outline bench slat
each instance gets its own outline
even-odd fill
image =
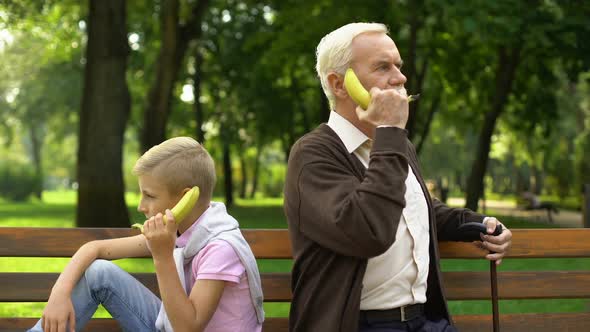
[[[109,228],[36,228],[14,227],[0,227],[0,257],[71,257],[81,245],[91,240],[137,235],[139,231],[123,228],[119,229]],[[514,229],[513,234],[513,246],[508,257],[518,258],[585,257],[590,257],[590,229]],[[291,251],[289,235],[287,229],[242,229],[243,233],[257,258],[268,258],[287,259],[291,258]],[[470,243],[440,242],[441,258],[480,258],[484,256],[484,252]]]
[[[81,245],[92,240],[106,239],[138,235],[138,230],[122,228],[47,228],[0,227],[0,257],[71,257]],[[253,230],[243,229],[242,231],[254,254],[258,258],[290,259],[292,257],[289,236],[287,230],[281,229],[261,229]]]
[[[70,257],[84,243],[93,240],[137,235],[139,231],[122,228],[38,228],[0,227],[0,257]],[[590,298],[590,273],[586,271],[546,271],[522,272],[498,272],[499,294],[500,299]],[[512,247],[509,257],[515,258],[562,257],[590,257],[590,229],[515,229]],[[57,277],[57,273],[0,273],[0,302],[45,302]],[[517,314],[501,315],[501,331],[522,331],[525,326],[527,330],[546,331],[584,330],[590,323],[590,313],[557,313],[553,314]],[[489,299],[489,272],[445,272],[443,276],[449,300],[466,300]],[[243,229],[243,233],[257,258],[291,259],[291,251],[288,231],[284,229],[255,230]],[[290,275],[286,273],[263,273],[261,277],[266,302],[286,302],[291,299],[290,286]],[[443,242],[440,246],[442,258],[482,258],[485,253],[469,243]],[[492,331],[491,315],[466,315],[454,317],[460,331]],[[0,331],[20,331],[35,324],[36,318],[0,318]],[[286,318],[270,318],[265,322],[264,330],[272,332],[287,331],[288,325]],[[113,320],[95,319],[86,331],[111,331],[116,324]],[[150,273],[140,273],[133,275],[158,294],[155,275]]]
[[[33,326],[38,320],[38,318],[0,318],[0,332],[21,332]],[[88,323],[83,331],[86,332],[102,332],[106,331],[113,332],[118,332],[122,330],[114,319],[102,318],[94,318]],[[288,332],[288,318],[278,318],[270,317],[265,319],[263,326],[263,331],[268,332]]]
[[[590,298],[590,274],[586,271],[548,271],[544,272],[498,272],[499,299],[541,299],[564,298]],[[53,285],[58,276],[58,273],[0,273],[0,285],[10,285],[10,287],[3,287],[0,297],[0,302],[37,302],[46,301]],[[448,300],[477,300],[490,298],[489,273],[485,272],[443,272]],[[290,277],[289,273],[263,273],[261,276],[265,301],[270,302],[286,302],[291,300]],[[132,274],[156,294],[158,294],[155,274],[145,273]]]
[[[503,332],[520,332],[524,330],[540,332],[555,331],[585,331],[590,324],[590,313],[562,313],[558,314],[500,314],[500,327]],[[452,316],[459,331],[492,331],[492,319],[491,315],[457,315]],[[0,332],[12,332],[21,331],[34,325],[39,318],[0,318]],[[120,331],[116,322],[111,319],[92,319],[84,330],[87,332],[110,331]],[[269,317],[264,321],[263,331],[268,332],[288,332],[288,322],[287,318],[281,318]]]
[[[568,229],[513,229],[512,247],[507,257],[516,258],[567,258],[590,257],[590,241],[587,240],[590,236],[590,229],[586,228],[572,228]],[[479,258],[483,257],[485,253],[483,250],[475,248],[474,244],[461,242],[440,242],[439,247],[442,258]]]
[[[48,299],[51,289],[60,274],[54,273],[0,273],[0,302],[44,302]],[[265,302],[285,302],[291,300],[290,281],[290,275],[287,273],[261,273],[261,279]],[[151,273],[133,273],[131,274],[141,282],[154,293],[159,295],[156,276]]]
[[[536,271],[532,272],[522,271],[512,272],[498,272],[498,295],[500,299],[521,299],[590,298],[590,273],[586,271]],[[447,294],[448,300],[470,300],[491,299],[490,282],[490,272],[443,272],[444,283]]]

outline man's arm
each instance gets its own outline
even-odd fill
[[[322,246],[343,255],[366,258],[376,256],[386,251],[394,241],[402,210],[405,206],[405,182],[408,172],[407,143],[407,132],[402,128],[376,128],[376,136],[371,153],[370,163],[361,182],[351,170],[351,166],[333,156],[333,152],[318,144],[294,148],[290,162],[285,195],[286,201],[286,210],[290,225],[298,228],[300,232]],[[313,162],[303,163],[309,160]]]
[[[434,197],[432,197],[433,208],[435,215],[435,219],[437,230],[437,237],[439,241],[455,241],[460,240],[459,234],[457,232],[457,228],[461,225],[468,222],[475,222],[482,223],[485,217],[484,215],[472,211],[464,208],[451,208]]]
[[[438,238],[439,241],[452,240],[460,240],[460,235],[457,230],[460,225],[469,222],[477,222],[484,223],[487,227],[488,234],[481,236],[482,242],[477,242],[476,245],[481,248],[492,252],[486,255],[486,259],[493,261],[498,265],[502,262],[502,258],[506,255],[511,246],[512,232],[503,225],[503,232],[497,236],[488,235],[493,233],[497,224],[502,224],[495,217],[486,217],[468,209],[458,208],[452,208],[439,201],[435,198],[432,198],[434,207],[437,226]]]
[[[69,262],[64,270],[60,275],[52,289],[47,305],[43,312],[43,322],[44,330],[50,330],[49,326],[64,326],[69,319],[70,330],[75,330],[75,318],[73,308],[71,301],[71,294],[73,289],[86,269],[97,259],[107,259],[111,260],[120,258],[145,256],[149,254],[143,234],[137,236],[115,239],[92,241],[87,243],[80,247]]]

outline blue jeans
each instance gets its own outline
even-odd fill
[[[76,319],[76,330],[80,331],[96,311],[99,304],[103,305],[106,309],[118,322],[125,331],[156,331],[155,324],[161,304],[161,300],[136,279],[113,263],[105,260],[97,260],[90,265],[73,290],[71,299],[74,307]],[[40,319],[35,326],[29,330],[34,332],[43,331]]]

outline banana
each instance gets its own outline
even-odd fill
[[[344,79],[344,86],[348,93],[351,98],[362,108],[366,110],[371,100],[371,97],[369,93],[363,86],[354,72],[352,68],[347,68]],[[408,102],[412,102],[418,99],[420,95],[417,94],[408,96]]]
[[[195,186],[196,187],[191,188],[171,210],[171,212],[177,224],[183,221],[192,210],[198,199],[200,194],[199,187]],[[131,225],[132,228],[140,229],[143,234],[143,225],[138,223]],[[164,225],[167,221],[167,217],[164,214]]]
[[[344,79],[344,85],[350,97],[362,108],[366,110],[370,102],[371,98],[369,93],[362,85],[352,68],[347,68]]]

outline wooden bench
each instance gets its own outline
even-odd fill
[[[84,243],[91,240],[128,236],[137,233],[129,229],[33,228],[7,228],[0,228],[0,257],[69,257]],[[550,271],[498,272],[499,299],[521,299],[590,298],[590,271]],[[590,257],[590,229],[516,229],[510,258],[535,258]],[[501,331],[586,331],[590,325],[590,308],[586,313],[500,314]],[[13,273],[0,271],[0,302],[45,302],[57,277],[58,273]],[[489,272],[443,272],[448,300],[490,300],[490,285]],[[245,229],[243,232],[257,258],[291,259],[291,251],[287,230]],[[262,282],[266,302],[289,302],[291,298],[289,273],[262,273]],[[442,258],[453,258],[482,259],[483,252],[469,243],[442,242],[440,246]],[[492,331],[492,315],[454,315],[454,320],[461,331]],[[38,318],[22,317],[0,318],[0,331],[20,331],[33,325]],[[85,331],[117,331],[116,322],[110,319],[93,319]],[[264,332],[288,331],[287,318],[268,317],[264,325]],[[156,276],[150,273],[134,274],[143,283],[157,293]]]

